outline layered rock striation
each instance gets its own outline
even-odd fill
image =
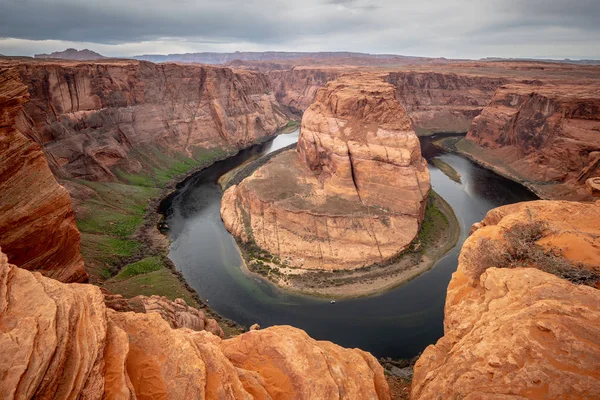
[[[436,133],[464,133],[468,131],[472,121],[491,100],[497,88],[515,80],[501,77],[480,75],[474,73],[445,71],[440,67],[441,71],[408,70],[388,72],[386,80],[395,87],[397,99],[406,111],[417,135],[428,135]],[[340,67],[295,67],[290,69],[267,71],[266,74],[271,83],[278,101],[295,109],[305,111],[313,101],[318,89],[327,83],[342,76],[357,73]]]
[[[537,86],[512,84],[503,87],[496,92],[491,102],[474,121],[467,136],[467,142],[460,149],[479,162],[530,187],[543,198],[575,200],[589,200],[594,193],[590,179],[600,177],[600,86],[596,83],[581,85],[558,83]]]
[[[234,236],[271,254],[284,266],[324,270],[351,269],[387,261],[407,248],[418,233],[430,187],[429,173],[426,162],[421,156],[419,142],[404,111],[396,99],[394,88],[375,75],[358,75],[331,82],[318,91],[315,101],[304,114],[297,149],[285,152],[273,158],[238,185],[228,189],[223,196],[221,214],[226,227]]]
[[[588,203],[537,201],[501,207],[490,211],[482,222],[474,226],[474,232],[466,241],[461,252],[458,268],[449,284],[445,308],[444,337],[426,349],[415,365],[412,394],[413,399],[439,399],[454,398],[495,399],[506,398],[575,399],[600,397],[600,289],[600,202]],[[507,268],[498,268],[506,254],[512,254],[518,263]],[[582,282],[583,277],[587,277],[587,285],[573,284]],[[513,243],[514,237],[522,241],[521,245]],[[522,257],[528,253],[538,257]],[[513,254],[516,245],[520,251]]]
[[[389,73],[388,81],[395,86],[398,100],[404,107],[411,120],[413,127],[418,135],[425,135],[437,133],[462,133],[467,132],[474,118],[480,114],[484,107],[488,105],[498,87],[508,83],[508,79],[499,77],[458,74],[449,72],[417,71],[400,71]]]
[[[226,341],[206,331],[195,331],[186,328],[174,329],[156,312],[143,313],[123,312],[107,309],[100,289],[91,285],[65,284],[8,264],[4,254],[0,253],[0,345],[2,352],[0,359],[0,391],[6,399],[48,398],[59,399],[75,398],[154,399],[216,398],[225,399],[309,399],[313,398],[364,399],[390,399],[390,393],[381,367],[370,354],[356,349],[345,349],[331,343],[313,340],[301,330],[284,326],[249,332]]]
[[[43,146],[51,169],[57,177],[105,181],[116,179],[115,174],[120,171],[138,173],[164,158],[175,159],[187,158],[198,159],[209,150],[231,151],[246,147],[272,134],[288,122],[287,110],[277,102],[267,79],[263,74],[250,72],[233,73],[230,69],[195,65],[157,64],[141,61],[100,60],[93,62],[46,61],[34,62],[5,62],[8,68],[15,69],[21,82],[26,85],[31,99],[16,117],[16,127],[27,136]]]
[[[29,96],[27,88],[21,81],[16,70],[0,66],[0,244],[11,262],[16,263],[29,270],[38,270],[45,275],[64,282],[81,282],[87,280],[80,251],[80,235],[76,226],[70,198],[67,190],[58,184],[48,166],[42,147],[36,142],[22,132],[15,121],[21,117]]]

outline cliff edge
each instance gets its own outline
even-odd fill
[[[449,285],[445,307],[444,336],[434,345],[429,346],[416,363],[412,392],[412,399],[443,399],[450,398],[495,399],[506,398],[575,399],[600,397],[600,273],[600,202],[587,204],[583,203],[551,201],[536,201],[505,206],[490,211],[482,222],[474,225],[474,232],[464,244],[459,260],[459,266]]]

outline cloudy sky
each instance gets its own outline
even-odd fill
[[[108,56],[126,56],[155,53],[159,54],[210,51],[349,51],[460,58],[500,57],[591,58],[600,59],[600,0],[299,0],[0,0],[0,55],[25,55],[62,50],[68,47],[87,48]]]

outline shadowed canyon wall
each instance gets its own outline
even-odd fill
[[[39,144],[23,134],[15,122],[22,114],[23,106],[29,98],[27,87],[20,81],[17,70],[0,67],[0,244],[11,262],[18,263],[24,268],[30,270],[38,270],[50,277],[67,282],[81,282],[87,280],[80,251],[80,235],[76,226],[70,198],[67,190],[58,184],[49,168],[43,151]]]
[[[540,85],[510,85],[500,88],[495,94],[491,102],[473,122],[466,139],[464,150],[476,160],[518,181],[525,183],[544,198],[582,200],[591,198],[591,188],[586,186],[587,181],[600,176],[600,86],[596,84],[583,85],[563,83]]]
[[[115,180],[115,171],[138,172],[149,164],[148,160],[164,154],[173,157],[180,156],[196,158],[206,149],[234,150],[246,147],[260,139],[273,133],[287,123],[286,110],[277,102],[264,75],[250,72],[233,73],[230,69],[204,66],[167,64],[159,65],[146,62],[124,61],[108,61],[95,63],[43,62],[18,64],[13,66],[30,93],[30,100],[16,119],[18,129],[44,147],[52,171],[60,178],[80,178],[90,180]]]
[[[425,135],[442,132],[447,133],[451,132],[462,133],[467,132],[472,121],[490,101],[496,89],[512,80],[504,78],[445,72],[398,71],[400,72],[390,72],[386,80],[396,88],[397,99],[404,108],[410,119],[417,135]],[[274,88],[276,97],[281,103],[299,110],[306,110],[315,97],[318,88],[341,76],[357,73],[349,69],[296,67],[288,70],[274,70],[266,73]]]

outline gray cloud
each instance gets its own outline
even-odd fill
[[[277,0],[181,0],[175,1],[151,0],[0,0],[0,37],[9,38],[0,41],[0,53],[22,53],[61,50],[68,45],[93,48],[109,55],[121,56],[147,52],[262,50],[314,51],[325,50],[340,50],[434,56],[459,57],[511,56],[580,57],[600,58],[600,23],[600,1],[596,0],[437,0],[433,1],[363,0],[305,0],[299,1]]]

